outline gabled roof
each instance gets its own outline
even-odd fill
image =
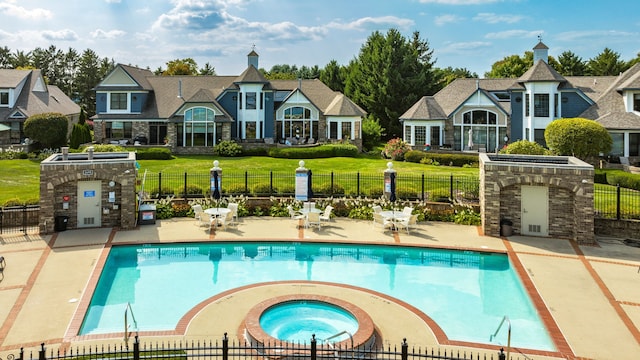
[[[0,121],[6,121],[14,114],[18,111],[28,117],[37,114],[49,112],[57,112],[68,116],[75,115],[80,113],[80,107],[74,102],[56,86],[50,85],[46,85],[44,91],[40,91],[42,75],[40,70],[4,70],[0,72],[0,76],[6,75],[9,80],[6,83],[15,83],[17,78],[23,78],[15,84],[17,85],[25,79],[26,82],[20,93],[13,108],[0,108]],[[0,80],[0,83],[5,83],[4,80]],[[18,72],[12,75],[11,72]],[[34,92],[34,88],[39,90]],[[24,76],[26,71],[26,80]]]
[[[457,79],[434,95],[434,98],[447,116],[451,115],[458,108],[470,97],[479,89],[485,90],[489,92],[496,91],[505,91],[513,86],[517,79],[480,79],[467,78],[463,79]],[[510,113],[510,103],[497,103],[506,113]]]
[[[15,88],[30,74],[32,70],[22,70],[4,69],[0,69],[0,88]]]
[[[150,76],[154,76],[154,73],[149,70],[121,64],[118,64],[135,82],[139,84],[141,88],[147,90],[152,90],[151,86],[147,80]]]
[[[441,107],[433,96],[424,96],[403,114],[400,116],[400,120],[407,119],[430,119],[434,120],[439,119],[446,119],[447,116]]]
[[[332,90],[318,79],[313,79],[311,80],[272,80],[271,83],[272,88],[277,91],[288,91],[292,92],[296,90],[299,90],[324,114],[339,93]]]
[[[628,70],[621,75],[624,75],[618,83],[619,83],[616,89],[617,91],[621,92],[625,90],[640,90],[640,63],[636,63]]]

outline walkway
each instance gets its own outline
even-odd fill
[[[288,219],[264,217],[242,218],[239,227],[210,234],[205,229],[195,226],[193,219],[174,219],[158,221],[156,225],[144,225],[128,232],[109,229],[71,230],[48,236],[0,236],[0,253],[6,260],[4,278],[0,283],[0,360],[24,347],[26,352],[37,351],[43,342],[51,349],[100,344],[123,345],[122,334],[112,337],[79,337],[75,335],[89,300],[90,290],[99,275],[95,269],[103,262],[110,244],[188,241],[245,240],[310,240],[422,245],[438,247],[509,252],[558,347],[558,353],[528,352],[528,356],[537,359],[579,358],[596,359],[640,359],[640,272],[640,249],[624,245],[619,239],[598,238],[599,246],[580,246],[569,240],[515,236],[505,239],[483,236],[476,227],[434,222],[421,223],[416,231],[395,233],[372,227],[370,222],[339,218],[321,229],[299,229]],[[475,344],[451,341],[426,314],[416,313],[408,306],[382,295],[351,288],[337,288],[330,284],[310,284],[295,282],[261,288],[250,287],[209,299],[188,313],[175,331],[140,335],[143,341],[221,339],[223,333],[228,332],[234,341],[239,341],[238,334],[246,309],[252,307],[259,299],[302,290],[334,297],[344,297],[367,311],[378,327],[385,345],[398,345],[405,336],[410,346],[464,349],[496,356],[496,348]],[[515,348],[511,355],[524,358]],[[208,321],[212,316],[225,320]]]

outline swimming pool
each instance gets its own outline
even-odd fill
[[[510,345],[523,348],[554,351],[554,346],[542,322],[505,254],[378,245],[360,245],[312,243],[254,242],[217,242],[204,243],[113,246],[110,251],[80,331],[80,335],[122,332],[124,310],[129,302],[134,310],[139,330],[173,330],[182,316],[200,302],[218,293],[242,286],[265,282],[292,280],[322,281],[353,285],[384,293],[415,306],[436,321],[450,339],[486,344],[505,315],[509,317],[513,331]],[[501,332],[491,343],[507,344],[506,332]]]

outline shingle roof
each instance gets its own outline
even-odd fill
[[[626,71],[623,75],[628,74],[625,79],[621,79],[620,83],[616,89],[617,91],[632,90],[636,90],[640,89],[640,63],[635,63],[630,69]]]
[[[22,70],[4,69],[0,69],[0,88],[16,88],[19,84],[21,82],[31,73],[31,70]]]
[[[324,112],[325,115],[330,116],[365,116],[366,112],[360,107],[343,94],[337,93],[334,99],[329,105]]]
[[[292,91],[299,89],[321,112],[325,113],[331,104],[339,93],[332,90],[318,79],[314,79],[310,80],[272,80],[271,83],[273,89],[283,91],[283,90]]]
[[[32,91],[39,81],[44,84],[40,70],[5,70],[0,72],[0,76],[7,75],[11,80],[7,81],[6,84],[14,82],[16,77],[22,77],[24,80],[25,71],[27,77],[26,82],[13,108],[0,108],[0,119],[7,122],[9,117],[17,110],[18,110],[27,117],[37,114],[49,112],[54,112],[66,115],[75,115],[80,113],[80,107],[75,103],[56,86],[50,85],[46,85],[46,91]],[[14,71],[17,71],[19,75],[9,73]],[[16,85],[23,81],[19,80]],[[1,82],[5,83],[3,79]]]
[[[155,76],[154,73],[149,70],[121,64],[118,64],[120,67],[140,85],[142,89],[147,90],[152,90],[151,86],[147,80],[150,76]]]
[[[235,83],[260,83],[267,84],[269,81],[264,77],[260,71],[256,69],[253,65],[249,65],[245,71],[235,79]]]
[[[538,60],[536,64],[535,64],[530,68],[518,79],[520,83],[531,82],[538,82],[545,81],[543,82],[554,81],[563,82],[567,80],[548,64],[542,60]]]
[[[400,117],[401,120],[406,119],[447,119],[447,114],[446,114],[433,96],[424,96],[403,114]]]
[[[504,91],[512,86],[518,79],[480,79],[467,78],[463,79],[457,79],[434,95],[435,99],[447,116],[450,115],[479,88],[488,91]],[[507,103],[500,103],[498,104],[505,112],[510,113],[510,105]]]

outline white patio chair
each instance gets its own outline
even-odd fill
[[[230,203],[226,206],[231,210],[232,216],[232,221],[235,223],[239,222],[238,221],[238,204],[236,203]]]
[[[200,226],[210,225],[209,224],[206,220],[209,220],[205,218],[203,222],[203,218],[205,214],[202,207],[200,204],[196,204],[192,206],[192,207],[194,211],[194,219],[196,220],[196,224]]]
[[[396,222],[396,226],[399,228],[404,228],[407,232],[407,234],[410,234],[410,230],[411,228],[415,228],[417,224],[418,214],[414,214],[409,217],[400,219],[400,220]]]
[[[394,222],[387,218],[382,216],[380,213],[374,213],[373,216],[373,226],[379,225],[382,229],[393,229],[394,227]]]
[[[382,207],[378,205],[374,205],[376,206],[373,206],[373,211],[374,213],[378,213],[382,212]]]
[[[234,224],[233,219],[233,212],[228,212],[224,217],[222,216],[214,218],[214,222],[216,223],[216,227],[220,227],[224,230],[227,230],[228,226],[230,226]]]
[[[321,224],[320,213],[316,212],[309,212],[306,217],[305,226],[308,228],[312,226],[317,226],[319,230],[321,228]]]
[[[329,222],[331,219],[331,215],[333,207],[330,205],[329,204],[321,215],[320,213],[320,220],[322,221]]]
[[[405,206],[403,209],[403,214],[407,216],[411,216],[413,209],[414,208]]]
[[[290,216],[292,220],[297,220],[304,219],[305,217],[305,215],[300,212],[293,209],[292,205],[288,205],[287,208]]]

